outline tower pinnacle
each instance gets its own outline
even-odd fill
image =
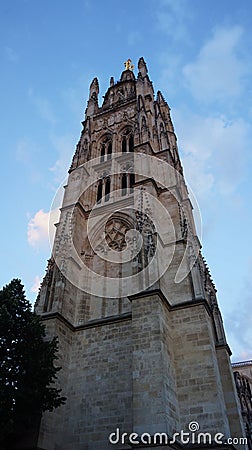
[[[140,73],[142,77],[145,77],[147,75],[148,71],[147,66],[143,57],[141,57],[138,62],[138,68]]]

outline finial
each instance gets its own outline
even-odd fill
[[[134,65],[132,63],[131,59],[129,59],[125,62],[124,63],[125,69],[128,70],[132,70],[134,69]]]
[[[99,83],[97,77],[95,77],[92,81],[90,85],[90,93],[89,98],[97,99],[98,98],[99,90]]]
[[[148,71],[145,61],[143,57],[141,57],[138,62],[138,68],[141,76],[144,77],[147,75]]]
[[[162,91],[158,91],[157,94],[157,99],[158,103],[163,104],[161,103],[166,103],[162,93],[160,92]]]

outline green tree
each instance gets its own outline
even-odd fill
[[[43,411],[51,411],[64,403],[66,399],[61,396],[61,390],[53,386],[60,368],[54,365],[58,350],[56,337],[50,341],[45,340],[45,329],[40,320],[39,316],[32,312],[31,305],[25,296],[23,285],[19,279],[14,279],[0,291],[0,428],[0,441],[5,449],[5,443],[18,437],[26,430],[32,429],[34,422],[39,420]]]

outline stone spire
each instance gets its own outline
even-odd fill
[[[144,78],[148,73],[148,71],[147,66],[143,57],[141,57],[138,62],[138,66],[139,74]]]
[[[86,112],[86,117],[90,116],[97,112],[98,108],[98,101],[99,87],[99,83],[97,77],[95,77],[92,81],[90,85],[89,94],[89,98],[87,107]]]

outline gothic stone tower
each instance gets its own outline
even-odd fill
[[[38,448],[49,450],[105,450],[109,448],[138,448],[137,437],[129,437],[130,433],[149,433],[141,442],[141,448],[168,448],[180,448],[181,444],[179,436],[175,445],[154,439],[155,433],[165,433],[170,437],[181,430],[188,431],[189,422],[198,422],[201,432],[221,433],[226,437],[242,437],[243,431],[229,358],[230,352],[226,341],[214,286],[208,269],[200,251],[200,245],[195,228],[191,205],[184,179],[169,107],[160,92],[155,96],[144,59],[140,57],[136,79],[129,59],[118,83],[112,77],[101,107],[98,103],[99,85],[96,77],[92,82],[82,133],[70,168],[52,253],[36,304],[36,312],[42,316],[49,336],[57,335],[59,339],[60,363],[59,383],[67,400],[66,404],[53,412],[44,414],[41,423]],[[109,436],[117,429],[128,434],[115,445],[109,442]]]

